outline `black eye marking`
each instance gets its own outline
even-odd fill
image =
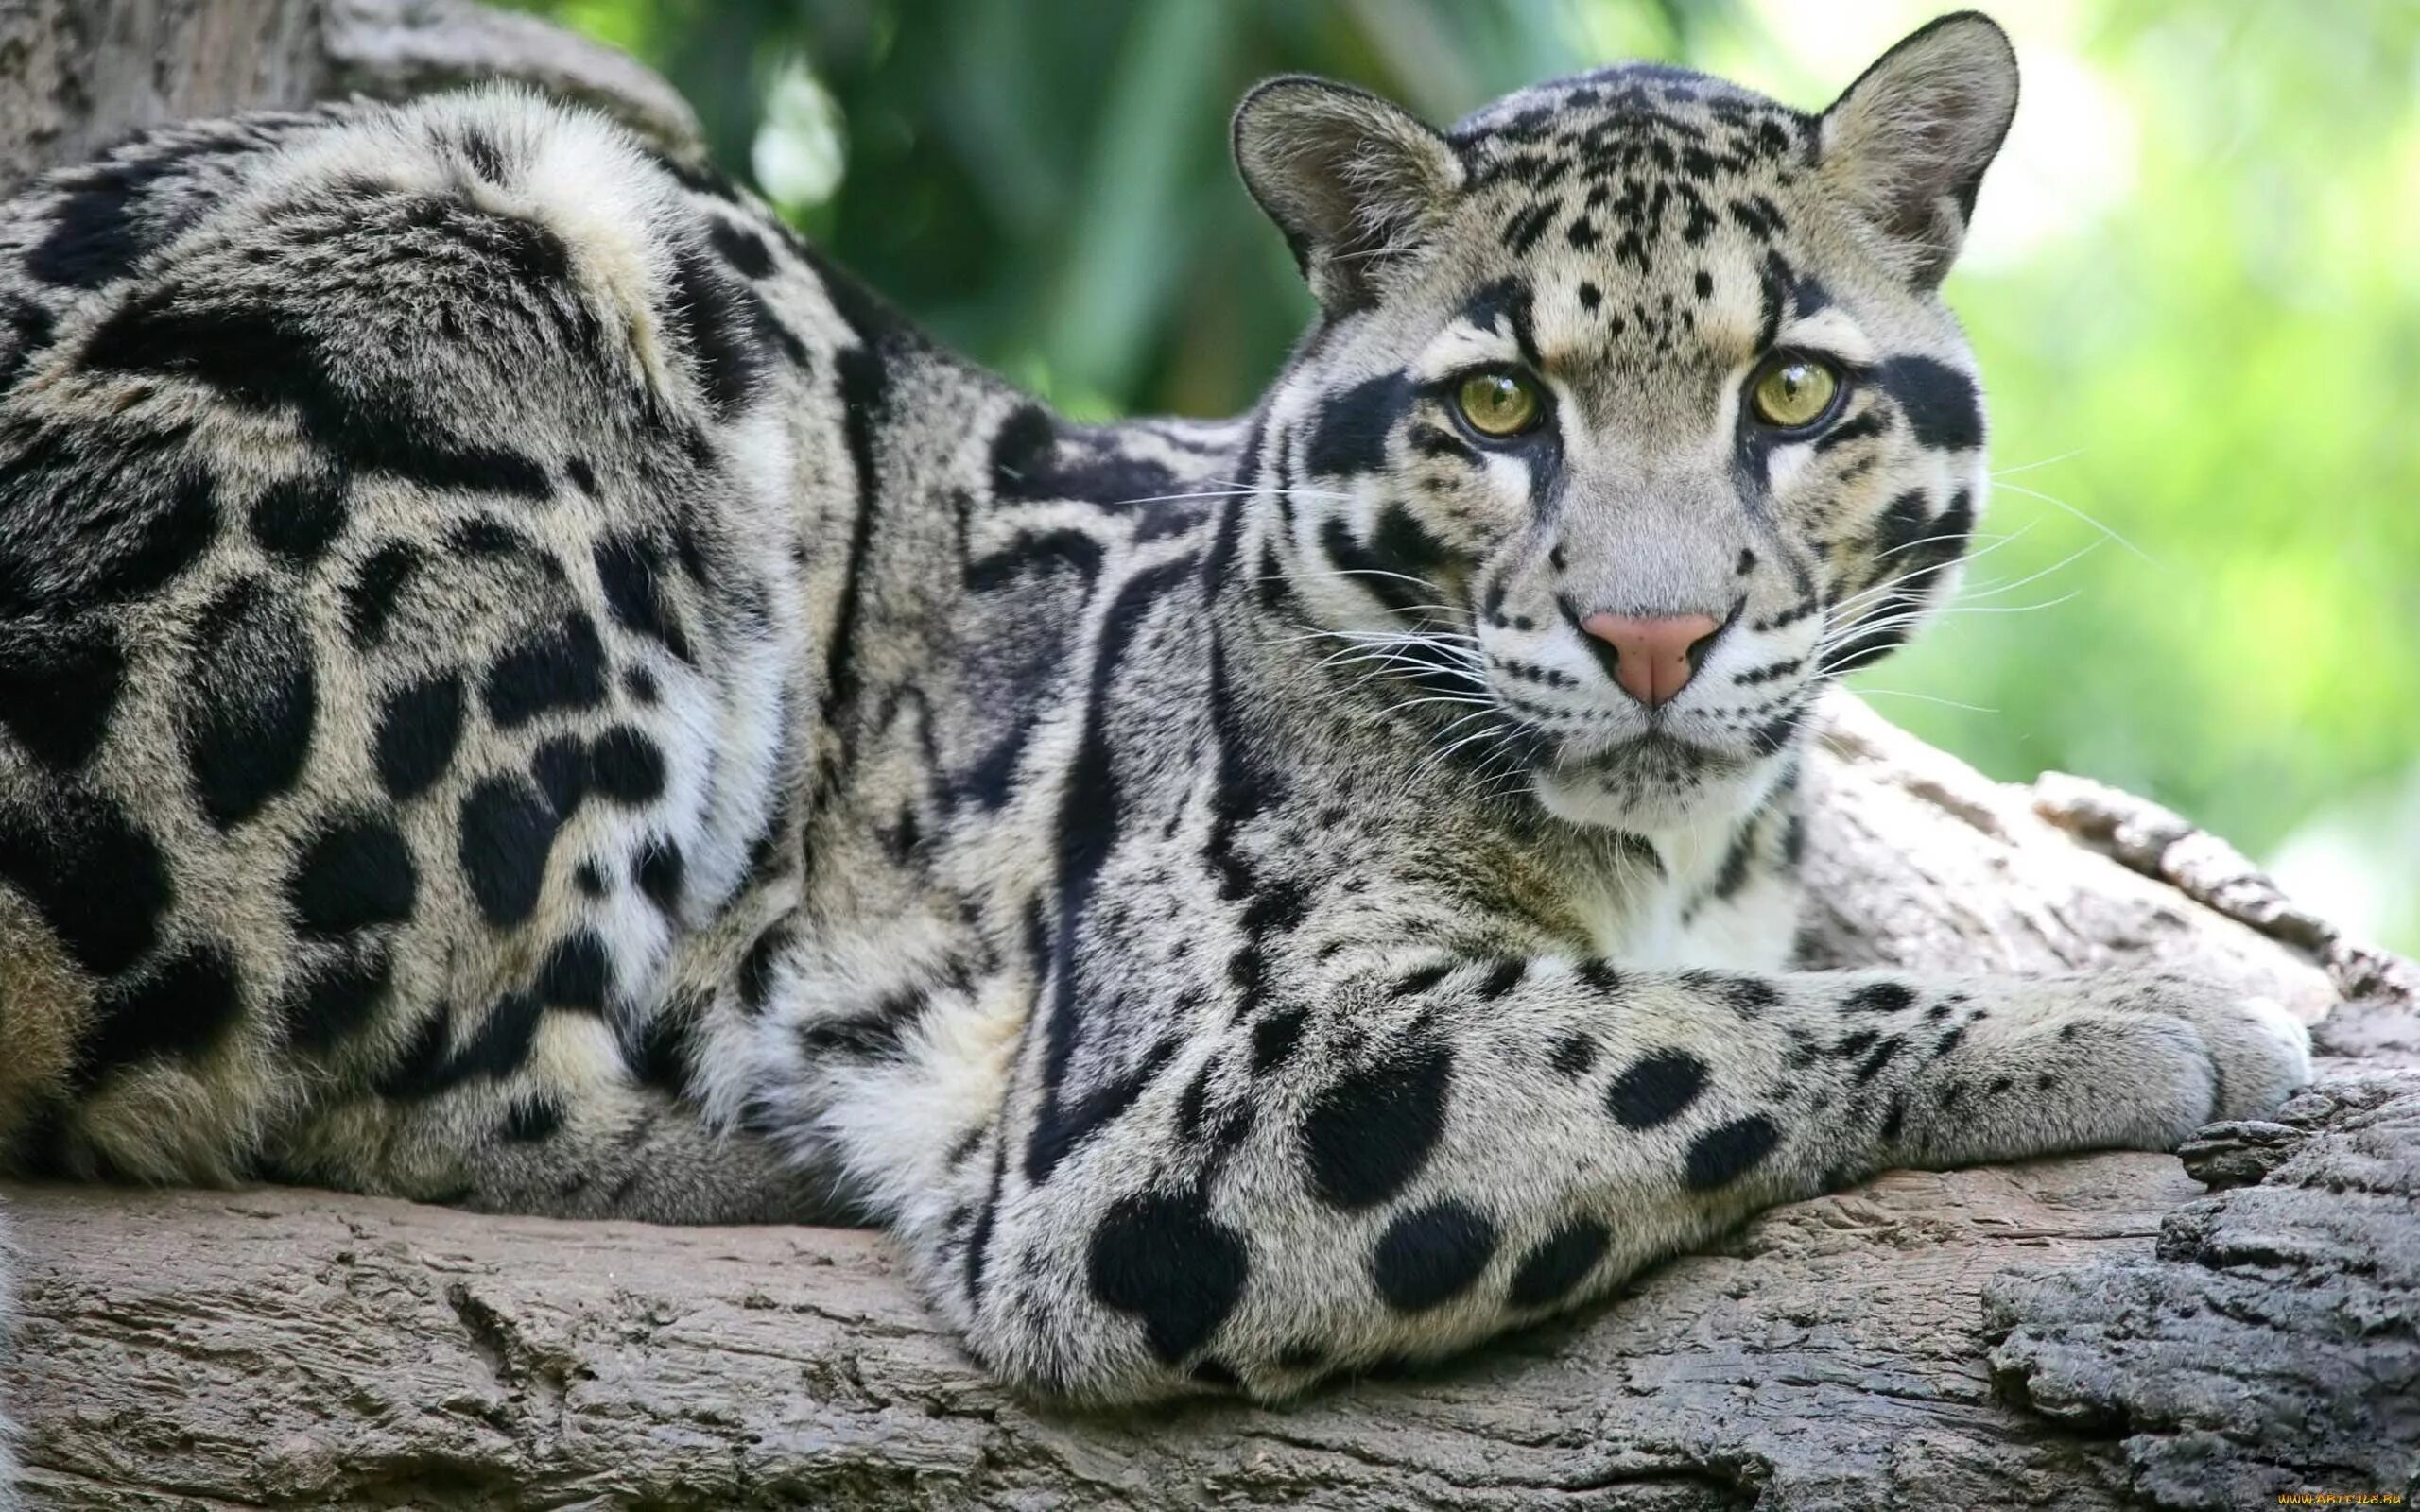
[[[1535,370],[1543,366],[1535,340],[1532,309],[1532,291],[1526,279],[1507,276],[1478,290],[1460,312],[1460,318],[1479,331],[1495,331],[1500,324],[1508,322],[1523,361]]]
[[[1907,416],[1920,444],[1937,450],[1966,450],[1981,445],[1984,422],[1979,392],[1973,380],[1964,373],[1931,358],[1907,355],[1883,362],[1876,372],[1881,386]]]
[[[1454,460],[1476,466],[1478,461],[1478,455],[1469,445],[1442,428],[1424,421],[1413,425],[1408,434],[1410,444],[1415,453],[1425,456]]]
[[[1372,378],[1324,397],[1313,423],[1304,460],[1305,470],[1315,474],[1346,475],[1381,471],[1387,464],[1387,441],[1410,400],[1410,382],[1405,374],[1393,371]]]

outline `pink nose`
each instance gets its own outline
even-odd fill
[[[1703,614],[1648,618],[1599,612],[1585,616],[1580,623],[1585,632],[1612,647],[1616,654],[1613,674],[1618,685],[1649,709],[1658,708],[1678,695],[1695,674],[1693,652],[1721,627],[1717,618]]]

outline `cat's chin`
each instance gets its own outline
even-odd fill
[[[1680,830],[1733,818],[1764,799],[1780,772],[1775,761],[1748,761],[1653,738],[1625,744],[1579,764],[1543,763],[1532,769],[1531,785],[1538,801],[1553,816],[1575,825],[1645,832]]]

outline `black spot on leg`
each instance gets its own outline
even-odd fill
[[[416,894],[416,875],[409,849],[393,826],[382,817],[365,815],[339,818],[307,840],[285,885],[299,932],[308,936],[330,937],[409,919]]]
[[[666,779],[662,752],[651,739],[630,726],[614,726],[596,738],[590,747],[590,771],[596,790],[604,797],[621,804],[634,806],[652,801],[661,795]]]
[[[54,624],[24,622],[0,630],[0,725],[39,763],[60,774],[80,769],[99,747],[123,686],[126,658],[117,638],[99,616]]]
[[[1174,1126],[1180,1143],[1190,1144],[1198,1139],[1207,1120],[1211,1084],[1218,1072],[1219,1061],[1215,1057],[1204,1060],[1187,1084],[1179,1101]]]
[[[1327,1350],[1317,1343],[1303,1341],[1288,1345],[1277,1351],[1273,1361],[1279,1368],[1293,1373],[1306,1373],[1323,1369],[1329,1361]]]
[[[312,472],[269,486],[253,503],[249,517],[250,531],[262,548],[297,567],[308,567],[320,559],[346,521],[342,480],[334,473]]]
[[[517,1100],[510,1107],[502,1133],[508,1143],[535,1143],[550,1138],[562,1128],[564,1115],[561,1103],[549,1098],[533,1097]]]
[[[110,978],[127,971],[154,945],[174,893],[169,872],[158,843],[115,803],[72,787],[46,794],[37,813],[16,805],[0,806],[0,878],[15,887],[59,937],[80,967],[95,976]]]
[[[787,947],[793,936],[792,925],[786,919],[777,920],[759,935],[741,961],[737,982],[743,1005],[752,1015],[761,1013],[769,1001],[775,970],[781,952]]]
[[[1904,1046],[1904,1040],[1899,1036],[1893,1036],[1881,1041],[1857,1069],[1854,1074],[1856,1082],[1862,1084],[1870,1081],[1883,1070]]]
[[[691,660],[691,647],[663,591],[661,552],[651,544],[632,536],[610,536],[596,542],[592,555],[611,616],[623,628],[656,641],[683,662]]]
[[[692,1041],[693,1018],[670,1005],[652,1015],[634,1034],[625,1031],[622,1056],[633,1077],[641,1084],[678,1098],[686,1096],[695,1067],[695,1047]]]
[[[1286,1063],[1299,1047],[1306,1023],[1307,1012],[1300,1007],[1288,1007],[1271,1012],[1253,1027],[1251,1071],[1253,1075],[1265,1075]]]
[[[649,840],[633,861],[633,880],[641,891],[656,907],[669,916],[677,913],[683,881],[684,858],[677,842],[666,837],[656,837]]]
[[[585,800],[591,783],[587,747],[576,735],[558,735],[541,742],[531,752],[530,772],[559,820],[568,819]]]
[[[1397,1194],[1424,1168],[1443,1131],[1452,1075],[1452,1056],[1443,1045],[1426,1045],[1351,1071],[1316,1096],[1305,1116],[1300,1136],[1314,1193],[1331,1205],[1350,1211],[1372,1207]]]
[[[1608,1112],[1624,1127],[1641,1131],[1659,1126],[1680,1116],[1693,1104],[1705,1086],[1708,1072],[1704,1062],[1693,1055],[1678,1050],[1658,1050],[1642,1057],[1617,1075],[1607,1089],[1605,1103]]]
[[[380,645],[404,595],[424,560],[419,549],[403,542],[390,541],[371,554],[363,562],[345,591],[345,610],[348,634],[356,650],[369,650]]]
[[[556,812],[533,785],[519,777],[491,777],[476,783],[463,799],[458,836],[458,857],[475,903],[491,924],[505,928],[527,920],[536,907],[549,853],[560,825]]]
[[[1914,1003],[1914,992],[1905,985],[1894,982],[1878,982],[1858,988],[1841,1002],[1841,1011],[1845,1013],[1894,1013],[1906,1010]]]
[[[1756,1113],[1727,1123],[1699,1136],[1691,1144],[1685,1160],[1685,1182],[1692,1192],[1717,1191],[1746,1175],[1770,1156],[1779,1142],[1779,1129],[1767,1116]]]
[[[894,1057],[903,1053],[906,1032],[924,1015],[932,1001],[930,989],[917,985],[890,993],[863,1012],[820,1019],[800,1026],[796,1040],[810,1060],[839,1055],[870,1058]]]
[[[222,945],[206,943],[190,946],[156,965],[139,978],[105,987],[94,999],[92,1016],[71,1081],[86,1088],[117,1069],[157,1057],[199,1056],[214,1047],[240,1017],[241,1001],[237,971],[232,956]]]
[[[1232,1366],[1215,1358],[1204,1358],[1188,1371],[1188,1379],[1198,1383],[1219,1389],[1229,1390],[1240,1389],[1242,1382]]]
[[[1501,1000],[1525,979],[1529,963],[1520,959],[1506,959],[1492,968],[1477,988],[1480,1001],[1491,1002]]]
[[[1589,1219],[1574,1220],[1529,1251],[1519,1262],[1509,1288],[1508,1302],[1515,1308],[1536,1308],[1558,1304],[1584,1281],[1609,1251],[1611,1234],[1604,1226]]]
[[[1251,1269],[1244,1236],[1209,1216],[1206,1197],[1197,1193],[1181,1195],[1148,1194],[1126,1197],[1114,1204],[1089,1241],[1087,1277],[1092,1297],[1108,1308],[1139,1317],[1150,1348],[1161,1361],[1173,1365],[1207,1343],[1239,1300]]]
[[[1598,1042],[1585,1031],[1571,1031],[1557,1038],[1550,1055],[1550,1065],[1559,1073],[1575,1080],[1584,1075],[1595,1066],[1599,1052]]]
[[[1767,979],[1747,974],[1720,973],[1714,987],[1715,995],[1734,1011],[1745,1018],[1754,1018],[1764,1011],[1779,1005],[1782,999],[1779,989]]]
[[[1852,1058],[1865,1055],[1880,1038],[1876,1031],[1865,1030],[1847,1035],[1832,1047],[1831,1054],[1843,1058]]]
[[[318,709],[318,686],[307,640],[293,611],[251,579],[230,588],[202,610],[195,635],[201,646],[187,687],[190,706],[185,726],[185,752],[202,812],[222,832],[254,816],[272,799],[291,790],[301,774],[309,748]]]
[[[419,796],[441,777],[455,755],[462,730],[463,689],[459,675],[449,671],[408,684],[389,696],[381,707],[373,741],[373,762],[389,795],[399,801]]]
[[[1392,1221],[1378,1240],[1372,1258],[1372,1280],[1382,1299],[1397,1312],[1415,1313],[1436,1307],[1465,1292],[1476,1283],[1497,1250],[1498,1235],[1494,1224],[1477,1210],[1460,1201],[1445,1200],[1402,1214]]]
[[[593,708],[606,696],[604,651],[594,623],[585,613],[575,613],[552,629],[530,638],[505,651],[488,669],[484,692],[491,717],[500,729],[513,729],[549,711]]]
[[[610,965],[603,942],[592,930],[580,929],[558,942],[540,968],[535,990],[544,1006],[601,1013],[605,1006],[611,980]]]
[[[392,961],[389,949],[382,945],[359,947],[312,970],[280,1005],[285,1042],[305,1053],[321,1053],[338,1046],[373,1022],[391,988]]]

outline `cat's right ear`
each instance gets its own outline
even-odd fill
[[[1235,157],[1249,191],[1284,234],[1316,299],[1333,314],[1374,303],[1389,276],[1423,248],[1464,179],[1461,161],[1444,136],[1389,101],[1364,91],[1308,76],[1288,76],[1259,84],[1239,105],[1232,127]]]

